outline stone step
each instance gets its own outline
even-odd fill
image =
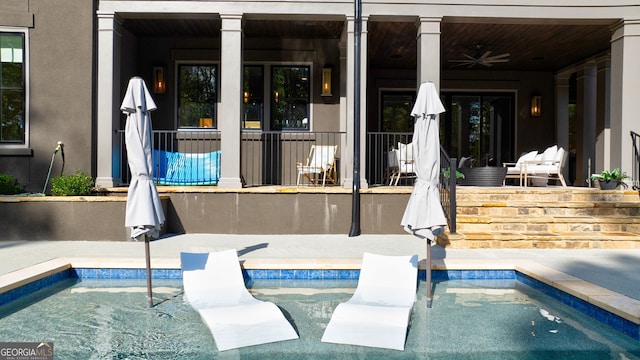
[[[510,201],[483,202],[481,201],[457,201],[457,215],[464,215],[497,216],[543,216],[547,215],[556,216],[636,216],[640,215],[640,202],[633,201],[536,201]]]
[[[628,190],[616,190],[604,191],[592,188],[578,188],[574,187],[568,188],[557,187],[539,188],[508,187],[493,188],[460,186],[456,188],[456,197],[457,201],[481,201],[485,202],[508,201],[526,201],[530,202],[541,201],[545,202],[584,201],[632,201],[640,202],[638,191]]]
[[[498,216],[459,215],[457,218],[457,230],[461,232],[470,231],[539,231],[562,232],[589,231],[610,231],[619,232],[619,231],[636,233],[640,234],[640,217],[600,216],[596,217],[588,216],[520,216],[516,217]]]
[[[524,232],[508,231],[464,232],[460,231],[454,234],[448,232],[438,237],[438,244],[445,247],[456,248],[542,248],[571,249],[582,248],[587,249],[591,248],[606,249],[635,248],[640,248],[640,235],[629,232],[589,231],[567,232],[548,232],[530,231]]]
[[[640,199],[638,191],[626,190],[602,191],[598,189],[568,187],[526,188],[510,186],[495,188],[461,186],[456,188],[457,220],[457,234],[446,233],[437,238],[441,245],[457,248],[640,248]]]

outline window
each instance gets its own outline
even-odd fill
[[[26,95],[25,80],[26,74],[25,33],[0,32],[0,144],[5,145],[26,145]]]
[[[381,94],[381,118],[382,122],[381,127],[383,132],[413,132],[414,118],[410,115],[415,101],[415,91],[383,91]]]
[[[178,126],[181,128],[217,128],[217,65],[207,64],[178,64]]]
[[[270,99],[271,110],[270,125],[272,130],[309,130],[310,126],[309,122],[310,102],[310,83],[309,79],[310,71],[310,66],[271,66],[271,88]]]
[[[243,112],[242,129],[261,129],[262,127],[264,110],[264,81],[263,66],[244,66],[243,87]]]

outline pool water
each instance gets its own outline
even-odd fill
[[[450,280],[435,283],[433,307],[426,310],[424,281],[419,282],[418,299],[413,311],[404,352],[392,350],[324,343],[320,340],[334,308],[351,297],[357,283],[353,281],[326,281],[318,280],[294,281],[266,280],[253,282],[251,292],[258,298],[276,303],[291,320],[301,339],[218,352],[208,329],[194,310],[183,301],[182,280],[153,280],[155,308],[147,308],[145,280],[103,280],[69,279],[28,296],[0,307],[0,341],[32,342],[53,341],[55,359],[469,359],[640,359],[640,342],[613,329],[515,280]]]

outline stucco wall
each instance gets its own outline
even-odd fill
[[[29,96],[30,147],[33,151],[31,156],[9,156],[0,152],[0,172],[16,176],[21,185],[26,186],[28,191],[38,192],[42,190],[53,151],[60,140],[65,143],[65,173],[70,173],[80,170],[91,172],[92,127],[93,63],[94,9],[92,1],[78,0],[33,0],[29,1],[3,0],[0,4],[0,26],[19,26],[14,22],[16,18],[33,18],[32,25],[28,32],[29,74],[28,80]],[[62,163],[59,156],[53,170],[53,175],[59,175]]]
[[[282,194],[242,192],[213,192],[209,193],[174,193],[161,195],[166,221],[162,233],[262,234],[346,234],[350,231],[352,198],[350,193],[298,193]],[[0,197],[0,204],[0,240],[96,240],[129,241],[129,230],[124,227],[126,196],[48,197]],[[361,230],[363,234],[396,234],[404,232],[400,224],[412,188],[392,193],[361,193]]]

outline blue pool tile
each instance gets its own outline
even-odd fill
[[[312,280],[322,280],[323,278],[323,270],[309,270],[307,277],[307,279]]]
[[[280,273],[280,279],[285,280],[291,280],[295,279],[295,270],[281,270]]]
[[[307,280],[310,278],[310,274],[311,272],[315,272],[315,270],[294,270],[293,273],[293,279],[300,280]]]
[[[637,340],[640,340],[640,325],[639,325],[627,320],[623,320],[623,327],[622,331],[627,335]]]
[[[337,270],[325,270],[323,275],[323,279],[328,280],[335,280],[339,279]]]
[[[40,279],[25,285],[1,294],[0,295],[0,306],[1,306],[25,296],[29,295],[39,290],[46,288],[71,277],[72,277],[72,270],[65,270]]]

